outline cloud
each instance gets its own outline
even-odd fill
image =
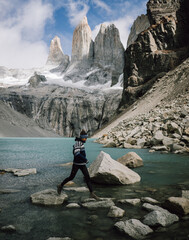
[[[74,26],[78,25],[81,20],[82,20],[84,16],[86,16],[89,10],[89,7],[85,1],[79,0],[80,1],[69,0],[67,4],[63,5],[66,7],[68,14],[69,21],[72,26]]]
[[[99,7],[104,10],[109,14],[112,12],[111,8],[105,3],[103,1],[99,0],[93,0],[93,3],[98,7]]]
[[[28,0],[30,1],[15,0],[13,5],[12,0],[1,0],[0,7],[2,14],[0,18],[0,53],[0,65],[5,66],[11,68],[29,68],[33,67],[42,66],[45,64],[48,54],[48,47],[42,39],[44,34],[44,28],[46,23],[52,18],[53,12],[53,8],[49,3],[43,4],[41,0]]]

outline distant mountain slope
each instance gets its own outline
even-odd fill
[[[11,108],[1,101],[0,102],[0,137],[58,137],[58,135],[52,132],[41,128],[36,124],[34,120],[27,117],[27,116],[20,113]]]
[[[124,120],[139,116],[141,114],[147,113],[149,112],[158,105],[165,104],[170,104],[173,99],[178,98],[179,98],[179,95],[189,95],[189,58],[173,70],[167,73],[164,77],[160,78],[157,78],[156,81],[151,89],[145,93],[145,95],[136,101],[129,109],[116,119],[110,124],[92,136],[92,137],[96,138],[100,137],[104,134],[107,134],[113,128],[119,125]],[[164,101],[163,103],[161,102]]]

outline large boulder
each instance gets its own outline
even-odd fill
[[[112,159],[109,154],[105,153],[106,152],[101,151],[94,162],[90,165],[89,169],[89,173],[91,177],[91,178],[94,182],[106,184],[116,184],[121,185],[128,184],[132,184],[140,181],[140,176],[136,173],[130,169],[118,162]]]
[[[130,152],[120,158],[117,159],[117,161],[125,166],[132,168],[143,166],[143,161],[141,157],[134,152]]]
[[[139,221],[140,220],[134,219],[129,219],[131,220],[117,222],[114,226],[120,231],[131,237],[135,239],[144,239],[146,235],[147,235],[153,232],[153,230],[148,226]]]
[[[175,213],[182,215],[186,215],[189,214],[189,199],[188,199],[184,197],[171,197],[169,198],[165,201],[164,206],[165,207],[172,212]]]
[[[58,195],[56,191],[57,190],[51,189],[47,189],[33,194],[31,196],[31,200],[33,204],[46,205],[59,205],[63,204],[63,203],[68,197],[67,195],[62,193],[61,195]]]

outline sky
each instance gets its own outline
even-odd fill
[[[48,55],[51,40],[56,36],[60,37],[62,47],[64,54],[71,56],[72,40],[74,29],[85,16],[87,15],[88,23],[92,31],[92,38],[94,40],[102,23],[110,24],[114,23],[119,30],[120,34],[120,37],[124,47],[126,47],[128,35],[129,35],[130,29],[135,19],[142,14],[146,14],[146,6],[147,0],[65,0],[0,0],[0,65],[9,68],[32,68],[41,67],[45,65]]]

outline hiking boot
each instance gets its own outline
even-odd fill
[[[96,199],[98,202],[100,199],[98,196],[93,193],[95,192],[91,192],[90,195],[90,197]]]
[[[58,186],[57,184],[57,191],[58,195],[60,195],[63,187],[62,186],[60,183]]]

